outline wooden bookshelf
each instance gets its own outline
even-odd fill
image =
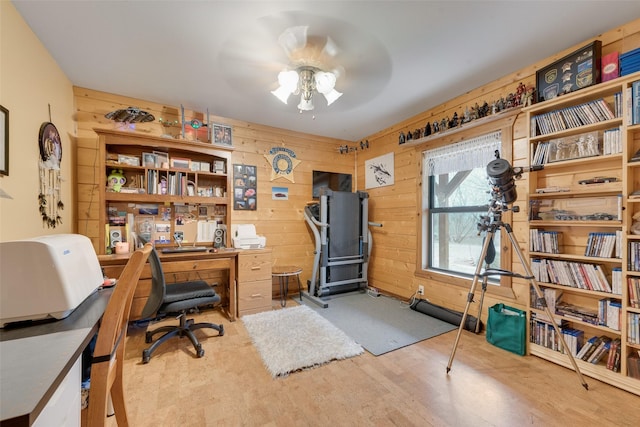
[[[640,347],[628,341],[627,314],[640,312],[630,306],[627,277],[640,277],[640,271],[630,271],[629,242],[640,242],[640,236],[631,233],[635,213],[640,217],[640,200],[627,197],[635,190],[640,190],[640,164],[628,161],[640,148],[640,126],[631,124],[629,113],[631,102],[628,89],[634,81],[640,80],[640,72],[552,99],[523,109],[527,119],[531,164],[544,164],[544,169],[530,172],[529,187],[529,229],[562,233],[562,246],[557,254],[528,250],[529,258],[600,265],[611,285],[613,269],[621,270],[621,294],[586,289],[581,286],[572,287],[555,283],[537,282],[543,288],[562,290],[562,301],[587,310],[598,309],[602,299],[621,303],[619,331],[604,324],[594,324],[569,316],[557,315],[554,319],[569,328],[583,331],[585,343],[592,336],[604,336],[621,340],[620,371],[616,372],[606,367],[606,357],[597,364],[576,360],[582,373],[640,396],[640,380],[628,376],[627,357]],[[620,257],[608,258],[585,256],[590,233],[618,233],[617,250]],[[595,119],[577,126],[575,117],[569,118],[574,122],[570,127],[557,121],[559,116],[567,111],[587,112],[581,110],[591,103],[606,104],[615,117],[607,117],[606,113],[589,112]],[[606,151],[600,139],[598,152],[596,156],[579,157],[584,148],[570,145],[584,143],[580,138],[597,135],[602,138],[605,131],[619,129],[608,134],[619,138],[612,146],[609,138]],[[567,355],[535,343],[530,331],[529,353],[571,369]],[[597,177],[614,178],[609,183],[582,184],[578,182]],[[540,318],[542,314],[530,299],[528,308],[530,318]],[[613,217],[608,220],[588,220],[606,212]],[[549,153],[544,150],[559,150],[564,149],[562,160],[557,153]],[[548,188],[562,190],[542,193],[538,190]],[[541,123],[551,125],[541,129]],[[582,280],[576,275],[573,280]],[[554,123],[543,123],[553,119]],[[619,206],[614,207],[616,198]],[[549,307],[553,313],[556,307]]]

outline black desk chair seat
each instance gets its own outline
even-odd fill
[[[179,325],[162,326],[152,331],[147,331],[145,337],[146,343],[153,343],[150,347],[144,350],[142,355],[143,363],[148,363],[153,353],[162,343],[175,336],[188,337],[195,349],[197,357],[201,357],[205,354],[201,344],[193,333],[196,329],[210,328],[218,331],[218,336],[224,335],[223,325],[212,323],[195,323],[193,319],[186,319],[187,311],[201,306],[217,304],[222,299],[205,281],[199,280],[166,285],[161,263],[155,248],[148,257],[152,273],[152,287],[150,295],[142,313],[142,318],[148,318],[154,315],[179,314]],[[153,335],[164,333],[160,338],[153,342]]]

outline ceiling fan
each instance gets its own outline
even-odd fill
[[[310,93],[318,92],[318,86],[329,95],[327,102],[315,102],[314,111],[328,112],[327,103],[332,102],[331,111],[335,113],[347,111],[369,101],[380,93],[389,81],[391,66],[389,55],[385,48],[373,35],[363,32],[354,24],[327,17],[296,11],[289,11],[263,17],[253,24],[234,34],[223,43],[218,60],[219,69],[228,83],[248,100],[243,108],[255,108],[260,105],[266,108],[274,98],[271,93],[275,92],[288,100],[291,94],[295,93],[301,83],[316,86]],[[298,83],[288,83],[279,78],[279,73],[297,70]],[[310,106],[302,99],[295,112],[309,110]],[[288,84],[289,90],[278,89],[283,83]],[[298,93],[300,99],[304,91],[303,86]],[[341,91],[348,95],[340,97]]]
[[[278,43],[285,52],[289,59],[289,65],[278,74],[279,87],[271,92],[275,96],[286,105],[291,94],[300,96],[300,102],[297,107],[301,112],[313,110],[313,95],[315,91],[322,94],[330,105],[343,95],[335,89],[336,80],[343,72],[335,62],[335,58],[339,51],[334,41],[328,36],[324,37],[318,36],[309,36],[308,32],[309,26],[296,26],[285,29],[278,39]]]

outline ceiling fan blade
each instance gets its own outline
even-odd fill
[[[307,42],[307,36],[308,26],[294,26],[286,29],[279,37],[278,42],[288,56],[293,52],[306,46]]]
[[[339,48],[338,47],[331,37],[327,36],[326,38],[326,42],[323,49],[323,53],[327,55],[332,57],[336,56],[339,52]]]

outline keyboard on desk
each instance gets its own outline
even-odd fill
[[[205,252],[209,249],[206,247],[188,246],[184,246],[182,247],[164,248],[162,249],[162,253],[169,254],[181,253],[198,252]]]

